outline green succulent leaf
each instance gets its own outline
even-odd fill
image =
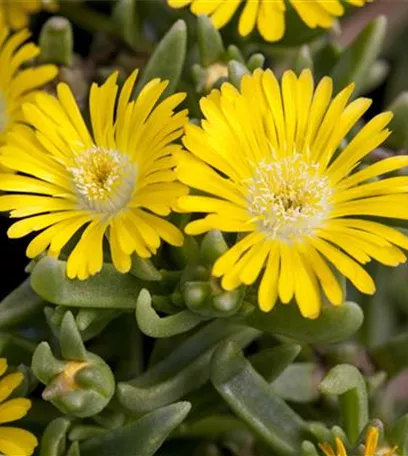
[[[387,19],[383,16],[379,16],[363,29],[356,39],[344,50],[333,69],[332,74],[335,92],[338,92],[352,82],[356,84],[356,90],[355,94],[360,93],[364,85],[367,75],[372,70],[372,66],[381,52],[382,46],[385,38],[387,26]]]
[[[221,321],[216,321],[207,325],[188,338],[161,361],[132,381],[118,384],[117,393],[120,403],[127,409],[135,413],[144,413],[170,403],[205,384],[209,378],[209,366],[211,357],[218,343],[223,340],[236,341],[241,348],[247,345],[259,336],[260,332],[238,325],[225,324]]]
[[[365,381],[361,374],[356,367],[346,364],[340,364],[331,369],[320,385],[319,389],[324,394],[339,396],[339,400],[342,416],[343,426],[350,441],[353,443],[358,439],[360,433],[367,424],[369,419],[367,391]]]
[[[66,441],[68,432],[71,426],[71,420],[65,417],[61,417],[51,421],[45,430],[42,436],[40,443],[40,456],[65,456],[65,453],[67,445]]]
[[[407,349],[408,339],[408,334],[404,333],[393,338],[381,346],[375,348],[371,351],[371,355],[381,370],[385,371],[388,375],[392,377],[398,374],[408,366],[408,353]]]
[[[195,327],[206,319],[205,317],[195,314],[189,310],[185,310],[171,316],[165,317],[160,317],[156,312],[152,306],[152,299],[150,293],[144,288],[140,293],[136,305],[136,320],[141,331],[148,336],[158,338],[164,338],[169,337],[186,332]]]
[[[391,428],[389,435],[390,442],[394,445],[398,446],[399,451],[401,455],[408,454],[408,414],[403,416],[398,420],[394,424]]]
[[[76,307],[122,309],[134,309],[135,305],[136,299],[142,287],[137,279],[128,274],[122,274],[115,270],[112,264],[105,264],[102,270],[99,274],[84,281],[68,279],[66,275],[66,262],[50,257],[43,257],[35,266],[32,272],[30,282],[33,289],[37,294],[45,300],[55,304],[63,306]]]
[[[270,313],[265,313],[257,309],[245,319],[245,323],[250,326],[275,335],[279,335],[287,337],[296,341],[307,343],[337,342],[346,339],[356,332],[361,327],[363,320],[363,314],[360,307],[356,304],[351,302],[345,302],[342,306],[336,307],[329,305],[323,307],[321,314],[318,319],[312,320],[303,318],[295,305],[277,305]]]
[[[127,456],[150,456],[154,455],[170,432],[180,425],[189,412],[191,405],[187,402],[180,402],[159,409],[151,413],[116,430],[111,431],[87,441],[80,445],[81,452],[81,456],[110,456],[114,455]]]
[[[0,302],[0,329],[8,328],[25,322],[33,315],[40,312],[45,304],[44,300],[37,295],[33,290],[30,284],[30,280],[27,279]]]
[[[174,93],[180,78],[184,64],[186,54],[187,42],[187,28],[184,20],[178,20],[165,35],[158,45],[150,59],[134,91],[134,96],[140,93],[141,90],[151,79],[158,78],[169,81],[169,83],[162,97],[168,96]]]
[[[306,424],[293,410],[288,407],[284,401],[272,392],[268,383],[258,374],[244,357],[239,348],[231,342],[225,342],[220,344],[214,354],[211,365],[211,379],[214,386],[233,411],[279,455],[290,456],[299,456],[301,444],[308,434],[308,429]]]
[[[225,50],[220,32],[216,29],[206,14],[198,17],[197,24],[197,36],[200,53],[201,64],[205,67],[217,61],[221,60],[225,52]]]

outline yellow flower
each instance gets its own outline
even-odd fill
[[[304,317],[317,318],[321,307],[321,288],[331,303],[338,306],[344,301],[343,292],[328,262],[344,275],[363,293],[374,294],[375,283],[360,265],[374,259],[386,265],[395,266],[405,261],[406,257],[398,247],[408,248],[408,239],[397,230],[372,220],[373,216],[408,219],[408,177],[394,177],[373,181],[374,177],[408,166],[408,156],[396,156],[357,170],[362,159],[388,137],[390,132],[385,128],[393,116],[388,112],[375,116],[338,154],[346,136],[371,105],[370,99],[360,98],[348,104],[354,85],[348,86],[332,100],[333,81],[325,76],[315,89],[311,72],[305,69],[299,78],[290,70],[284,73],[281,87],[271,71],[256,70],[254,74],[243,78],[240,92],[228,83],[201,100],[201,109],[205,117],[201,126],[187,125],[183,143],[190,152],[180,152],[177,174],[180,181],[209,195],[192,195],[179,198],[179,211],[209,213],[206,217],[192,222],[185,228],[188,234],[196,235],[213,229],[239,233],[237,243],[214,263],[212,274],[222,278],[223,289],[231,290],[243,284],[250,285],[263,274],[258,291],[259,305],[264,312],[272,309],[278,296],[284,304],[295,298]]]
[[[7,27],[14,29],[20,29],[25,27],[29,24],[30,15],[37,13],[43,8],[49,11],[55,11],[57,8],[57,4],[56,0],[0,0],[0,29]]]
[[[24,43],[30,35],[29,31],[25,29],[16,33],[9,35],[8,30],[0,28],[0,47],[0,145],[4,143],[6,134],[15,124],[23,121],[22,105],[31,99],[37,94],[40,87],[53,79],[57,74],[57,68],[53,65],[44,65],[34,68],[29,68],[21,69],[21,66],[38,55],[40,51],[36,45],[30,42]]]
[[[20,385],[23,380],[23,374],[20,372],[14,372],[0,379],[0,423],[7,423],[15,421],[25,416],[31,407],[31,400],[24,398],[14,398],[6,401],[12,392]],[[35,448],[38,444],[37,438],[31,433],[25,430],[19,428],[4,426],[0,426],[0,453],[6,456],[28,456],[33,454]],[[2,377],[7,369],[7,360],[0,357],[0,376]]]
[[[354,6],[364,6],[365,3],[374,0],[332,0],[328,1],[316,0],[213,0],[168,0],[169,5],[174,8],[179,8],[190,5],[191,11],[197,15],[203,14],[209,15],[215,27],[222,28],[229,22],[242,3],[245,3],[239,21],[239,32],[241,36],[246,36],[251,33],[256,26],[264,39],[271,42],[280,40],[285,35],[285,15],[288,2],[294,8],[301,19],[308,27],[313,28],[319,27],[328,28],[332,27],[337,17],[342,16],[345,11],[344,4],[348,3]]]
[[[11,211],[11,217],[24,218],[10,227],[8,234],[11,238],[19,238],[32,232],[45,229],[31,241],[27,249],[27,255],[32,258],[46,251],[56,257],[76,232],[82,233],[67,261],[67,277],[84,279],[100,271],[103,264],[103,241],[105,233],[109,241],[112,261],[117,270],[124,273],[130,270],[132,252],[142,257],[149,257],[157,251],[162,239],[174,245],[182,245],[183,233],[159,216],[167,216],[179,196],[187,193],[186,187],[175,181],[173,153],[182,148],[172,142],[182,135],[184,125],[187,121],[187,110],[174,114],[174,110],[185,97],[185,93],[173,95],[158,104],[159,99],[168,85],[168,81],[152,80],[143,89],[135,102],[130,100],[137,74],[136,70],[126,81],[117,100],[117,73],[112,74],[102,86],[91,85],[89,108],[93,134],[91,135],[83,120],[72,93],[67,85],[62,83],[57,87],[58,99],[46,93],[37,94],[36,104],[28,104],[23,108],[28,126],[21,126],[9,134],[8,142],[0,151],[0,164],[25,175],[6,173],[0,174],[0,189],[17,194],[0,196],[0,211]]]
[[[380,456],[380,454],[383,456],[393,456],[396,449],[396,446],[392,449],[388,449],[384,452],[375,452],[378,450],[379,432],[378,428],[374,427],[370,427],[367,434],[365,446],[363,456]],[[336,452],[331,445],[327,443],[319,445],[325,456],[347,456],[347,453],[343,443],[339,438],[336,438]]]

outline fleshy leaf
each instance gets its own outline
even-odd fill
[[[180,402],[159,409],[149,414],[118,429],[93,438],[87,441],[80,446],[81,452],[81,456],[110,456],[114,455],[127,456],[150,456],[154,455],[170,432],[180,425],[189,412],[191,405],[187,402]]]
[[[360,433],[364,428],[368,422],[369,417],[368,410],[368,402],[367,391],[365,381],[361,374],[356,367],[346,364],[340,364],[331,369],[320,385],[319,389],[324,394],[335,395],[339,396],[339,402],[342,416],[343,426],[349,439],[352,443],[356,442]]]
[[[302,441],[309,435],[306,423],[280,398],[272,392],[268,383],[258,374],[244,357],[239,348],[234,343],[221,343],[214,354],[211,365],[211,379],[214,386],[233,411],[279,455],[295,456],[299,455]]]
[[[346,302],[339,307],[329,306],[324,306],[318,319],[313,320],[302,317],[296,305],[277,305],[270,313],[265,313],[257,309],[245,319],[246,324],[253,327],[272,334],[284,336],[300,342],[311,343],[322,343],[337,342],[346,339],[356,332],[362,324],[363,320],[363,314],[360,307],[356,304],[351,302]]]

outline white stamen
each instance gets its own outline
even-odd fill
[[[74,158],[72,167],[68,168],[70,172],[83,208],[97,212],[109,214],[114,214],[127,205],[131,198],[136,184],[137,168],[136,164],[131,161],[129,156],[112,149],[107,149],[95,146]]]
[[[320,225],[327,218],[330,208],[329,201],[332,194],[328,179],[320,171],[318,163],[308,163],[300,154],[296,154],[269,162],[262,161],[255,166],[254,176],[244,182],[247,186],[248,211],[261,230],[270,239],[278,239],[289,242],[295,237],[305,234],[312,234],[314,228]]]

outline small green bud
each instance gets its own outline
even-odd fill
[[[237,290],[231,291],[221,291],[215,281],[191,281],[183,284],[183,298],[186,306],[192,311],[207,317],[226,317],[235,314],[241,307],[245,293],[245,289],[243,287]]]
[[[41,31],[39,41],[41,50],[40,59],[42,62],[58,64],[65,66],[71,66],[73,59],[73,36],[71,24],[66,18],[59,16],[54,16],[45,23]]]
[[[44,400],[52,402],[56,407],[64,413],[80,417],[88,417],[98,413],[105,407],[113,395],[115,386],[113,374],[103,360],[95,355],[91,355],[88,361],[68,361],[64,363],[63,370],[51,380],[43,392],[42,396]],[[38,366],[42,362],[39,359],[40,353],[34,352],[32,368],[36,376],[43,382],[43,373],[39,370]]]
[[[81,338],[73,316],[71,312],[66,312],[62,320],[59,337],[62,355],[64,359],[57,359],[53,354],[47,342],[40,343],[33,354],[32,363],[32,368],[34,375],[47,386],[43,392],[43,399],[49,401],[64,413],[80,417],[88,417],[96,414],[103,410],[113,396],[115,388],[115,382],[114,377],[109,367],[102,358],[86,350]]]
[[[204,307],[205,307],[207,301],[211,294],[211,285],[207,282],[187,282],[183,287],[183,297],[187,307],[194,311],[198,311]]]

